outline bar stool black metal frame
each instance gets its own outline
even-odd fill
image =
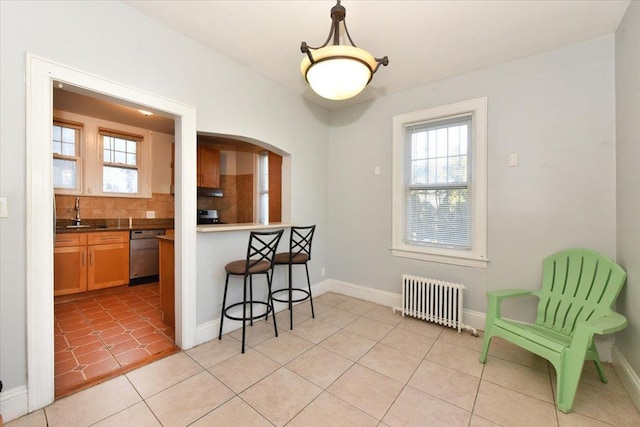
[[[290,319],[290,329],[293,330],[293,303],[301,302],[310,299],[312,318],[315,318],[313,302],[307,262],[311,259],[311,249],[312,241],[316,226],[312,225],[310,226],[292,226],[290,230],[289,251],[276,254],[274,259],[275,265],[288,265],[288,287],[278,290],[272,291],[271,296],[272,300],[288,304]],[[304,263],[308,285],[308,289],[296,288],[292,287],[292,269],[293,265],[303,265]],[[293,299],[293,291],[304,293],[302,297]],[[275,295],[287,292],[285,297],[278,297]]]
[[[253,321],[263,317],[267,318],[270,313],[274,313],[274,308],[271,290],[275,253],[284,229],[267,232],[250,232],[246,259],[230,262],[225,266],[226,276],[225,285],[220,322],[219,339],[222,339],[223,323],[225,317],[234,320],[243,322],[242,329],[242,354],[245,350],[246,321],[253,325]],[[243,301],[226,306],[229,279],[230,275],[243,276]],[[257,301],[253,299],[253,277],[256,273],[266,275],[268,288],[267,301]],[[242,317],[231,315],[229,311],[242,305]],[[254,315],[253,305],[266,306],[265,312]],[[278,336],[276,321],[274,314],[274,326],[275,336]],[[249,291],[249,299],[247,299],[247,287]],[[247,306],[249,306],[249,316],[247,316]]]

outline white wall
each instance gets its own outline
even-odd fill
[[[628,318],[629,326],[617,335],[616,343],[623,355],[636,373],[640,373],[640,198],[638,194],[638,185],[640,181],[640,170],[637,163],[640,158],[640,138],[638,132],[638,120],[640,116],[640,2],[632,2],[629,7],[615,35],[616,81],[617,191],[617,251],[618,261],[628,274],[628,278],[617,304],[617,309]]]
[[[237,175],[236,168],[236,151],[230,151],[222,150],[220,153],[220,175]]]
[[[465,301],[466,308],[485,312],[487,290],[512,287],[539,289],[542,258],[554,252],[569,247],[589,247],[615,258],[614,38],[609,36],[448,79],[416,89],[332,112],[329,165],[330,203],[331,263],[329,273],[332,278],[399,293],[402,272],[464,283],[468,289]],[[392,116],[484,96],[488,97],[488,256],[490,261],[487,269],[468,268],[392,257],[390,253],[391,239],[391,198]],[[519,153],[520,167],[508,167],[508,153]],[[514,306],[505,314],[522,318],[521,309]],[[381,165],[381,175],[374,176],[375,165]]]
[[[0,195],[8,198],[9,218],[0,219],[0,375],[6,391],[26,385],[25,274],[27,250],[25,240],[25,56],[27,52],[146,91],[196,107],[198,131],[244,136],[266,142],[292,154],[292,216],[298,222],[318,222],[319,231],[314,250],[314,262],[324,266],[327,252],[327,192],[325,180],[327,166],[328,112],[309,104],[280,86],[213,52],[119,2],[2,2],[0,7],[0,81],[2,96],[0,102]],[[229,238],[238,244],[216,247],[215,236],[199,236],[197,282],[199,307],[198,320],[207,321],[216,317],[215,300],[222,291],[212,272],[217,274],[221,264],[211,264],[211,260],[243,256],[247,235],[230,233]]]
[[[153,163],[152,166],[152,193],[157,193],[170,194],[171,179],[172,169],[171,165],[172,159],[172,145],[175,139],[173,135],[156,132],[151,132],[151,147]]]

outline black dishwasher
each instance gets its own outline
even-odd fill
[[[158,249],[159,245],[156,236],[160,236],[165,234],[165,229],[157,229],[155,230],[132,230],[130,233],[130,285],[133,285],[152,282],[158,280],[159,269],[158,260]]]

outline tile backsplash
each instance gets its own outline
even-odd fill
[[[174,219],[174,196],[170,194],[153,193],[151,199],[131,198],[80,196],[80,211],[81,219],[116,218],[130,218],[137,219],[146,218],[146,211],[155,211],[155,218]],[[72,219],[75,215],[74,208],[76,196],[62,195],[55,195],[56,207],[56,215],[59,220],[64,219]]]
[[[220,186],[223,193],[223,197],[198,197],[197,205],[198,209],[214,209],[218,210],[218,216],[222,222],[231,223],[248,223],[253,222],[253,174],[247,174],[243,175],[220,175]]]

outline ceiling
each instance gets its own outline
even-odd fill
[[[359,95],[349,100],[339,101],[325,100],[311,91],[298,70],[301,61],[300,42],[305,41],[311,46],[322,45],[329,32],[331,7],[336,4],[333,0],[279,1],[218,1],[124,0],[129,5],[186,35],[233,59],[300,94],[310,101],[330,110],[413,88],[446,78],[523,57],[614,33],[631,0],[550,0],[400,1],[345,0],[347,26],[354,42],[377,57],[389,56],[390,66],[380,68],[367,88]],[[56,83],[54,87],[54,108],[169,134],[174,133],[174,120],[157,113],[146,117],[133,106],[71,86]]]
[[[72,86],[55,82],[53,90],[53,109],[79,114],[154,131],[174,135],[174,119],[163,116],[156,111],[153,115],[147,116],[140,112],[138,108],[144,108],[133,105],[124,105],[121,100],[115,100]]]
[[[435,1],[381,1],[345,0],[347,27],[354,42],[377,57],[389,56],[389,66],[380,68],[369,85],[361,94],[350,100],[332,101],[321,98],[310,90],[300,73],[300,45],[303,40],[311,46],[320,46],[328,36],[331,22],[330,11],[335,2],[330,0],[282,1],[212,1],[124,0],[132,7],[300,94],[312,102],[331,110],[420,86],[453,76],[614,33],[631,0],[547,0],[517,1],[513,0]]]

